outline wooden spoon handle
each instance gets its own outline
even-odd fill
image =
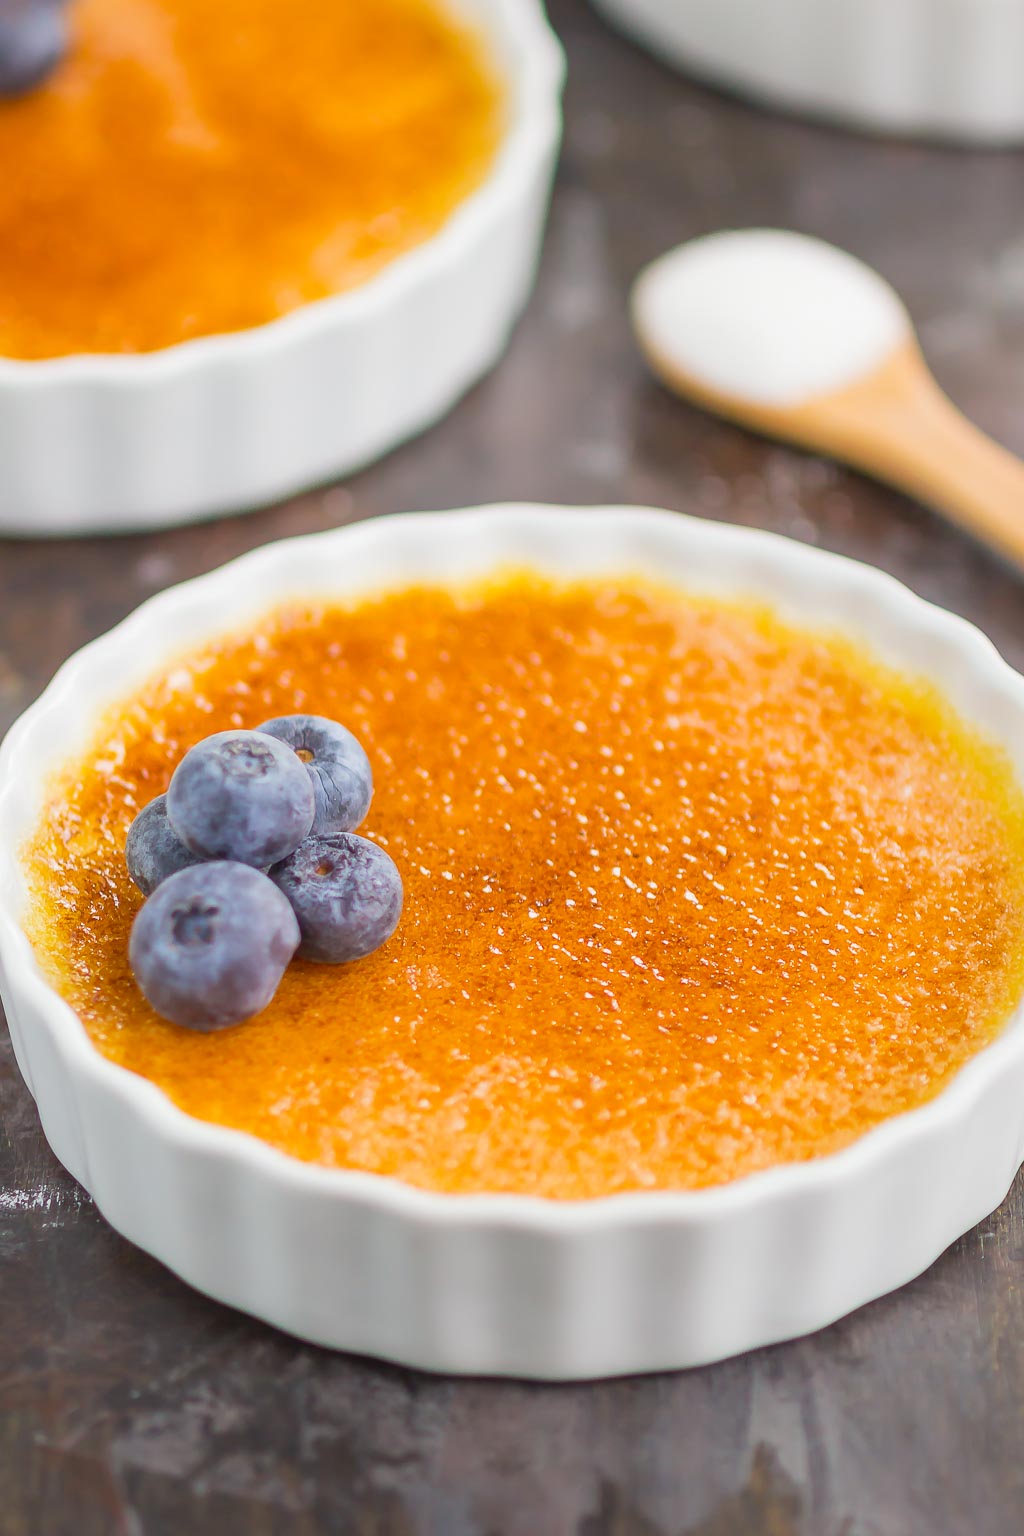
[[[906,491],[947,515],[953,521],[1024,569],[1024,463],[979,430],[958,411],[936,384],[914,344],[908,344],[867,380],[817,405],[815,430],[806,434],[837,456]]]

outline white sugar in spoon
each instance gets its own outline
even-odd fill
[[[877,273],[853,257],[817,239],[777,230],[747,230],[711,235],[680,246],[650,265],[637,280],[632,299],[633,321],[641,345],[654,371],[676,392],[764,434],[798,444],[843,461],[915,495],[1024,568],[1024,464],[969,423],[940,390],[921,355],[909,315],[897,295]]]

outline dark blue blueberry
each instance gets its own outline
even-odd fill
[[[313,785],[316,807],[313,833],[322,837],[353,830],[365,819],[373,793],[372,769],[367,754],[355,736],[343,725],[323,717],[308,714],[274,718],[258,727],[260,731],[276,737],[293,749],[305,764]]]
[[[403,892],[401,876],[392,859],[376,844],[350,832],[324,838],[309,836],[291,856],[270,871],[270,877],[289,900],[297,918],[301,934],[300,957],[335,964],[359,959],[381,946],[393,933],[401,915]]]
[[[165,795],[159,795],[141,810],[132,823],[128,833],[125,851],[128,872],[138,888],[148,896],[168,877],[180,870],[191,867],[200,861],[177,836],[168,821]]]
[[[211,862],[180,871],[166,879],[142,907],[135,920],[130,937],[129,958],[137,983],[154,1009],[167,1020],[199,1031],[211,1031],[234,1025],[262,1011],[271,1001],[300,940],[298,925],[289,903],[267,876],[241,863]]]
[[[61,0],[0,0],[0,97],[16,96],[29,91],[38,85],[52,72],[63,56],[67,46],[67,24]]]
[[[314,816],[314,796],[309,776],[295,753],[275,738],[258,732],[237,730],[217,733],[191,748],[174,771],[167,794],[167,810],[172,828],[189,849],[201,858],[237,861],[262,869],[287,857],[310,832]]]

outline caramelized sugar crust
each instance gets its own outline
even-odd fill
[[[75,0],[73,52],[45,87],[17,101],[0,102],[0,355],[31,359],[81,353],[145,352],[203,335],[252,327],[364,281],[387,262],[431,235],[488,172],[502,129],[501,93],[480,41],[457,28],[434,0]]]
[[[1024,981],[1024,805],[1004,759],[958,723],[933,690],[883,670],[847,644],[785,627],[760,610],[687,599],[627,581],[557,588],[523,576],[461,594],[415,588],[346,609],[295,606],[170,668],[104,724],[94,754],[57,782],[27,858],[34,940],[44,966],[108,1058],[152,1079],[190,1114],[245,1130],[302,1159],[381,1172],[436,1191],[510,1191],[570,1199],[628,1190],[702,1187],[841,1148],[883,1119],[927,1101],[1004,1023]],[[126,877],[121,850],[132,814],[162,789],[185,748],[208,732],[302,709],[341,718],[363,738],[378,784],[366,832],[390,850],[406,880],[405,916],[394,939],[373,957],[345,969],[293,963],[273,1006],[255,1021],[210,1038],[163,1023],[146,1006],[127,969],[127,936],[140,899]]]

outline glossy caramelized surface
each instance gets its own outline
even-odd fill
[[[33,938],[44,966],[109,1059],[152,1079],[190,1114],[246,1130],[301,1159],[380,1172],[438,1191],[505,1191],[572,1199],[636,1189],[701,1187],[840,1148],[887,1117],[925,1102],[1003,1025],[1024,983],[1024,805],[1005,759],[962,726],[932,689],[882,669],[848,644],[786,627],[755,607],[714,604],[623,580],[556,588],[520,575],[463,593],[414,588],[345,608],[292,607],[169,667],[100,729],[93,755],[55,782],[39,832],[26,853]],[[200,1036],[159,1021],[145,1004],[127,968],[127,936],[140,899],[126,877],[121,849],[131,815],[161,789],[185,748],[210,731],[300,709],[340,717],[362,737],[374,764],[377,792],[365,830],[391,851],[406,880],[405,916],[391,943],[347,969],[294,963],[266,1014],[220,1036]]]
[[[458,27],[436,0],[75,0],[73,49],[49,83],[23,98],[0,102],[0,356],[35,359],[68,354],[148,351],[207,334],[252,327],[364,281],[387,262],[432,234],[486,175],[503,127],[501,93],[480,39]]]

